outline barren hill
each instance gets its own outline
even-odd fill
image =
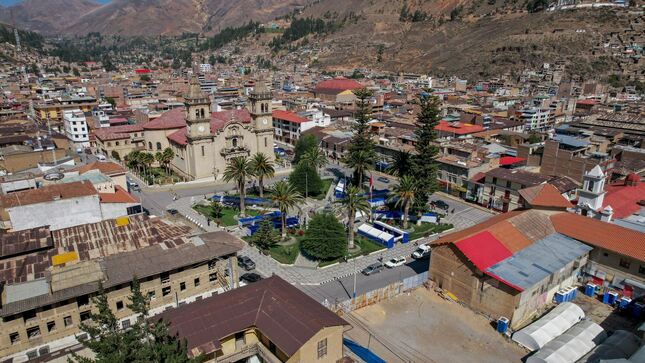
[[[17,27],[28,30],[37,31],[43,33],[55,33],[59,31],[68,24],[76,20],[83,15],[101,6],[93,0],[25,0],[10,7],[0,7],[0,20],[8,24],[12,24],[14,19]]]

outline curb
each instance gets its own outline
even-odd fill
[[[478,209],[492,214],[494,215],[499,214],[499,213],[481,206],[477,204],[468,202],[462,199],[446,193],[442,191],[438,191],[434,193],[437,194],[449,199],[462,203],[472,208]]]

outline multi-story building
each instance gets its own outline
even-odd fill
[[[121,161],[129,153],[135,150],[145,150],[144,128],[141,125],[136,124],[130,125],[115,126],[106,128],[100,128],[94,132],[95,138],[95,149],[107,157],[118,157]]]
[[[89,132],[85,114],[79,109],[72,110],[65,110],[64,113],[63,118],[65,134],[75,148],[80,149],[87,147],[89,147]]]
[[[554,118],[551,109],[545,108],[525,108],[519,112],[519,118],[523,121],[524,125],[524,129],[526,132],[530,132],[534,131],[543,132],[550,130],[554,124]]]
[[[317,126],[322,127],[328,126],[331,122],[329,116],[324,114],[322,111],[309,111],[300,113],[296,113],[288,111],[278,110],[274,110],[272,113],[273,124],[275,140],[294,145],[300,137],[303,132]]]
[[[42,125],[49,125],[53,130],[62,131],[63,129],[63,113],[67,110],[74,110],[79,109],[83,112],[90,112],[98,105],[98,101],[92,97],[64,97],[54,102],[34,104],[34,117],[36,121]]]
[[[479,188],[479,191],[474,194],[478,196],[478,202],[490,208],[504,212],[516,209],[522,206],[521,198],[519,191],[525,188],[538,185],[546,182],[551,179],[546,176],[520,169],[509,169],[500,167],[491,170],[485,173],[483,187]]]
[[[230,261],[242,247],[244,242],[225,232],[213,232],[193,236],[188,227],[171,225],[159,219],[138,215],[52,231],[44,227],[2,234],[0,238],[2,245],[11,248],[12,253],[0,255],[0,275],[3,281],[2,303],[0,307],[0,356],[18,361],[32,359],[55,350],[63,349],[77,344],[88,337],[80,331],[79,324],[88,320],[91,312],[97,308],[91,303],[101,284],[108,298],[108,304],[123,328],[128,328],[135,317],[127,306],[131,292],[130,284],[135,277],[140,280],[142,292],[150,298],[150,315],[157,315],[167,308],[193,302],[223,291],[231,286],[224,271],[228,265],[232,277],[237,275],[236,264]]]
[[[106,113],[106,111],[99,108],[100,109],[93,110],[92,113],[93,128],[97,129],[99,128],[106,127],[110,127],[110,121],[109,117]]]

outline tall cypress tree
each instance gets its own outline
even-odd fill
[[[437,167],[435,159],[439,151],[439,149],[435,142],[437,136],[434,128],[438,123],[441,118],[440,111],[440,101],[436,96],[432,96],[429,89],[424,89],[418,98],[417,102],[420,108],[417,114],[415,135],[417,139],[415,146],[416,154],[412,158],[412,176],[419,182],[419,202],[424,204],[427,203],[428,197],[438,189],[437,182]]]
[[[364,88],[353,91],[357,99],[356,102],[357,109],[355,115],[355,123],[353,127],[354,134],[344,161],[348,166],[354,169],[354,175],[355,185],[360,186],[362,183],[363,172],[372,168],[376,157],[374,143],[369,130],[369,124],[371,112],[370,100],[372,92]]]

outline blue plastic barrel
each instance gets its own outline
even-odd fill
[[[554,294],[555,302],[558,304],[560,304],[566,301],[566,295],[564,291],[562,290],[559,291]]]
[[[634,303],[633,305],[632,314],[634,318],[638,319],[642,316],[645,305],[642,303]]]
[[[609,292],[609,302],[607,302],[611,305],[613,305],[617,302],[618,298],[618,293],[611,291],[613,292]]]
[[[605,304],[609,304],[609,291],[608,291],[603,294],[603,303]]]
[[[592,297],[593,297],[595,293],[596,285],[592,283],[587,283],[585,286],[585,295]]]
[[[502,334],[506,332],[508,328],[509,324],[509,319],[505,317],[500,317],[497,322],[497,331]]]
[[[631,301],[631,299],[627,297],[622,297],[619,301],[619,309],[626,309]]]

